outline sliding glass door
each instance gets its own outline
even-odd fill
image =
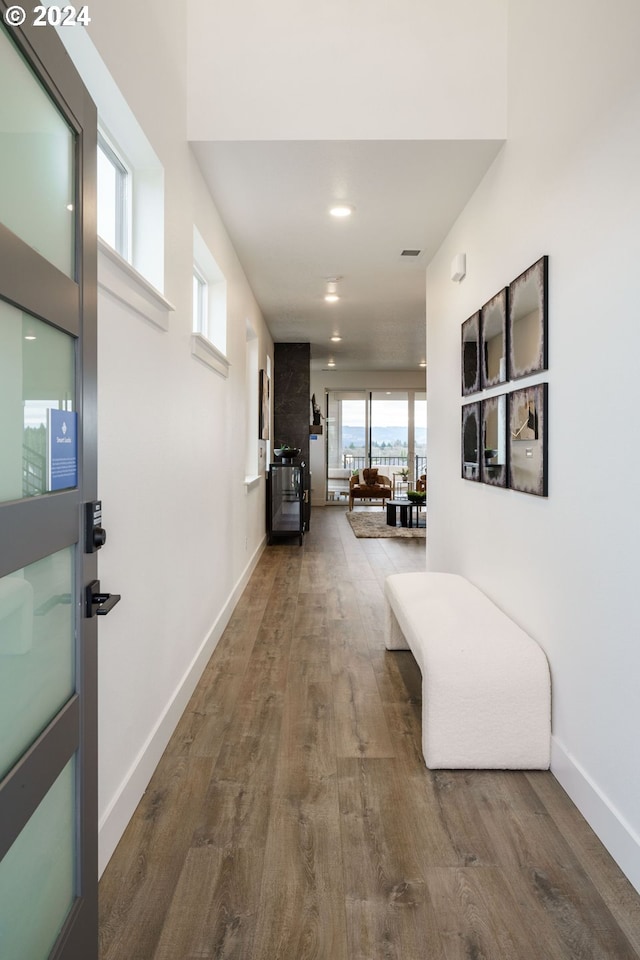
[[[326,433],[326,500],[331,501],[348,501],[349,478],[353,471],[367,465],[367,458],[369,427],[369,414],[368,393],[364,391],[332,391],[327,394]]]
[[[427,402],[426,391],[416,392],[414,394],[413,404],[414,416],[414,427],[413,431],[414,439],[413,457],[414,471],[414,476],[416,480],[427,472]]]
[[[380,471],[391,478],[395,474],[399,477],[406,471],[405,483],[413,485],[418,477],[426,472],[426,393],[412,390],[362,390],[358,391],[331,391],[327,392],[326,473],[326,498],[328,502],[347,501],[349,478],[352,473],[368,466],[378,466]]]

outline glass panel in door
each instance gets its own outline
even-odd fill
[[[368,421],[368,394],[363,391],[331,391],[327,397],[327,459],[327,500],[347,502],[349,490],[349,478],[354,471],[358,471],[368,464],[367,453]]]
[[[67,548],[0,579],[0,780],[4,776],[72,695],[75,687],[75,649],[74,548]]]
[[[426,474],[427,469],[426,452],[427,420],[427,403],[426,392],[416,392],[414,396],[414,446],[415,480]]]
[[[413,432],[410,428],[408,396],[406,391],[372,391],[371,396],[371,464],[378,467],[379,473],[387,477],[391,482],[394,496],[405,493],[413,479]]]
[[[75,763],[72,758],[61,773],[0,863],[0,957],[4,960],[47,960],[73,903],[75,895],[75,857],[76,853],[75,808]]]
[[[0,355],[3,359],[0,387],[0,442],[4,460],[0,474],[0,502],[40,495],[46,492],[75,486],[77,482],[77,435],[74,408],[75,378],[75,339],[0,299]]]
[[[2,175],[0,179],[0,221],[66,275],[72,277],[75,273],[74,243],[75,177],[74,165],[75,135],[4,30],[0,29],[0,103],[0,155],[2,159]]]

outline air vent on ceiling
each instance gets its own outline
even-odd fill
[[[421,252],[420,250],[410,249],[404,249],[401,253],[401,257],[418,257]]]

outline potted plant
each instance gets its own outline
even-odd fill
[[[285,443],[281,443],[274,451],[275,456],[281,458],[283,463],[291,463],[301,452],[300,448],[292,447]]]

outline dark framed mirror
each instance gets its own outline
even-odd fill
[[[547,431],[548,385],[544,383],[517,390],[509,395],[508,466],[509,487],[514,490],[544,497],[548,496],[548,440]]]
[[[507,487],[507,395],[503,394],[486,399],[481,402],[481,435],[482,439],[481,450],[481,481],[488,484],[501,487]]]
[[[504,288],[483,306],[481,310],[481,381],[482,387],[491,387],[507,381],[507,315],[508,289]]]
[[[508,374],[510,379],[517,379],[548,368],[548,257],[544,256],[530,267],[510,284],[508,298],[508,331],[509,357]]]
[[[461,413],[461,474],[464,479],[476,481],[480,481],[480,402],[476,401],[463,406]]]
[[[461,333],[461,378],[462,394],[466,396],[478,392],[480,388],[480,310],[462,324]]]

